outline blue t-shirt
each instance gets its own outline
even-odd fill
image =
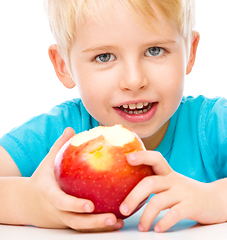
[[[73,100],[65,102],[55,107],[49,112],[33,118],[24,124],[14,129],[5,135],[0,139],[0,145],[6,149],[17,165],[23,177],[30,177],[47,154],[54,143],[62,134],[66,127],[71,127],[78,133],[92,128],[98,126],[98,122],[89,114],[82,103],[81,99],[73,99]]]
[[[211,182],[221,178],[227,177],[227,100],[223,98],[219,98],[209,99],[202,96],[195,98],[191,97],[183,98],[179,107],[170,120],[168,129],[162,141],[155,151],[160,151],[174,170],[184,175],[203,182]],[[0,139],[0,143],[12,157],[17,165],[23,176],[31,176],[39,164],[49,151],[51,147],[58,138],[63,132],[66,127],[72,127],[76,133],[90,129],[98,125],[98,122],[87,112],[80,99],[75,99],[66,102],[53,108],[50,112],[33,118],[21,126],[14,129]]]
[[[208,99],[202,96],[196,98],[190,97],[183,99],[178,109],[170,120],[168,129],[162,141],[156,150],[162,153],[162,154],[166,159],[174,170],[186,176],[202,182],[210,182],[227,177],[227,100],[223,98]]]

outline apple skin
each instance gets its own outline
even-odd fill
[[[56,157],[55,162],[55,175],[61,189],[68,194],[80,198],[91,200],[95,206],[93,213],[113,213],[118,218],[124,219],[128,217],[121,214],[119,210],[119,207],[123,201],[133,188],[144,178],[153,174],[151,167],[146,165],[134,166],[129,165],[126,159],[126,155],[131,152],[145,150],[141,140],[136,137],[133,141],[122,146],[111,146],[102,135],[78,146],[72,145],[70,140],[65,144]],[[145,199],[130,216],[140,209],[145,203],[147,199]]]

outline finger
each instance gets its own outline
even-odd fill
[[[72,128],[68,127],[69,128],[66,128],[64,132],[56,141],[50,150],[49,154],[48,152],[48,157],[53,157],[54,159],[56,155],[60,150],[65,143],[72,138],[75,134],[74,130]]]
[[[66,128],[63,134],[59,137],[51,148],[49,152],[40,164],[39,166],[33,174],[33,176],[37,174],[35,173],[38,171],[42,173],[46,172],[47,174],[48,172],[49,176],[53,176],[54,175],[53,166],[54,168],[54,163],[56,156],[59,152],[61,150],[62,152],[62,146],[68,141],[75,135],[75,133],[73,129],[68,127],[69,128]],[[38,178],[38,175],[37,176]]]
[[[173,197],[169,191],[165,191],[167,192],[163,192],[152,197],[147,204],[145,209],[140,219],[139,230],[142,231],[148,231],[150,228],[153,222],[160,212],[169,208],[178,203],[178,201],[177,197]]]
[[[155,175],[153,176],[147,177],[141,180],[136,186],[128,195],[122,203],[120,207],[120,210],[122,214],[127,216],[131,214],[137,207],[142,201],[152,194],[156,194],[167,190],[170,186],[169,182],[164,178],[164,177]]]
[[[122,219],[118,219],[116,224],[107,226],[101,228],[97,228],[81,229],[77,229],[77,231],[84,232],[88,232],[92,233],[99,232],[108,232],[116,230],[118,230],[124,227],[124,223]]]
[[[122,228],[124,225],[123,220],[117,220],[114,214],[81,214],[65,213],[61,215],[63,222],[69,227],[78,231],[87,232],[88,232],[111,231]]]
[[[127,161],[128,161],[130,165],[142,165],[140,164],[148,165],[152,166],[152,169],[156,175],[168,175],[172,170],[168,163],[162,155],[162,154],[156,151],[141,151],[137,152],[131,153],[127,155]]]
[[[73,196],[68,195],[58,188],[55,189],[53,188],[49,190],[49,198],[52,205],[56,208],[61,211],[73,212],[80,213],[91,213],[94,209],[94,205],[91,201],[84,199],[77,198]]]
[[[187,217],[184,213],[184,211],[183,209],[185,208],[182,203],[180,203],[175,205],[174,205],[159,222],[155,225],[154,230],[157,232],[164,232],[166,231],[173,226],[178,222],[183,219]]]

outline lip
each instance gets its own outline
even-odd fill
[[[150,110],[145,113],[137,114],[130,114],[123,111],[117,107],[114,107],[114,110],[123,118],[127,121],[133,123],[143,123],[149,121],[155,114],[157,110],[158,104],[158,102],[153,102],[153,105]]]

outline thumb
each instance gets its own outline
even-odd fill
[[[64,132],[56,141],[52,147],[49,152],[46,156],[41,162],[39,166],[34,173],[33,176],[35,175],[39,176],[40,172],[44,173],[50,171],[52,175],[53,173],[54,162],[57,154],[61,152],[62,152],[64,144],[67,147],[65,143],[71,139],[74,135],[75,133],[73,129],[71,128],[66,128]]]
[[[52,158],[55,159],[56,155],[59,153],[60,149],[62,153],[65,150],[61,148],[63,147],[63,145],[72,138],[75,134],[74,130],[72,128],[68,127],[69,128],[66,128],[62,135],[58,138],[50,150],[48,154],[48,158]]]

